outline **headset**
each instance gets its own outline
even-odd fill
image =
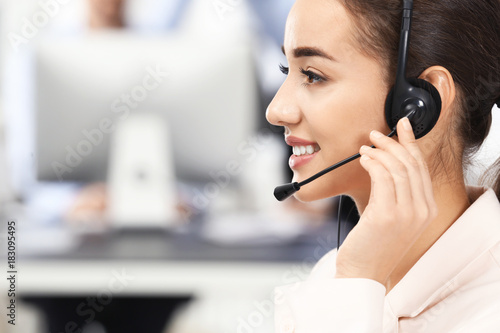
[[[442,103],[439,93],[435,87],[427,81],[416,78],[406,78],[406,71],[409,51],[410,37],[413,9],[413,0],[403,0],[403,9],[396,78],[394,86],[388,94],[385,104],[385,116],[387,124],[392,131],[386,136],[391,137],[396,134],[396,126],[399,120],[407,116],[411,123],[416,139],[418,139],[429,133],[438,121],[441,111]],[[274,194],[277,200],[282,201],[299,191],[301,187],[326,174],[360,157],[358,153],[321,171],[309,178],[301,182],[295,182],[275,187]],[[346,200],[342,195],[339,205],[338,237],[340,237],[340,219],[344,216],[348,218],[353,215],[352,200]],[[341,205],[346,201],[350,203],[347,215],[343,213],[346,208]],[[340,246],[340,238],[337,245]]]

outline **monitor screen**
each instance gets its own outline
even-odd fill
[[[188,38],[174,34],[148,37],[127,32],[109,32],[89,35],[75,39],[45,39],[36,46],[36,144],[38,160],[37,171],[38,179],[46,181],[98,181],[106,179],[110,142],[117,124],[135,113],[153,113],[165,118],[170,133],[176,173],[179,179],[202,181],[209,178],[210,171],[223,169],[230,160],[241,158],[243,144],[255,132],[258,116],[258,99],[256,78],[250,40],[243,38],[218,41],[214,39],[208,40],[192,37]]]

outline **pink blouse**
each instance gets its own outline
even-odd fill
[[[500,333],[500,205],[493,190],[481,188],[468,187],[469,195],[473,203],[465,212],[420,259],[396,286],[386,295],[386,288],[376,281],[367,279],[335,279],[336,250],[331,251],[319,261],[306,281],[275,288],[275,333],[343,333],[347,332],[360,333],[370,332],[379,333],[411,332],[440,333],[456,332],[467,333]]]

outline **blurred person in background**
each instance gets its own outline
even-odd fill
[[[101,223],[105,221],[104,216],[107,207],[106,202],[106,185],[103,183],[94,183],[83,187],[76,195],[64,214],[64,219],[69,222],[86,223]],[[87,0],[88,8],[88,17],[87,21],[89,30],[94,31],[113,29],[121,29],[125,28],[124,18],[125,4],[125,0]]]
[[[114,28],[119,29],[124,27],[124,0],[88,0],[88,4],[89,12],[88,22],[89,28],[93,30]]]

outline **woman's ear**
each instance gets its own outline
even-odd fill
[[[432,131],[420,140],[420,147],[426,159],[429,169],[434,177],[441,176],[446,176],[450,174],[448,171],[458,166],[462,169],[460,141],[455,135],[453,129],[458,117],[454,114],[457,109],[455,105],[457,98],[457,93],[454,80],[450,72],[445,68],[441,66],[432,66],[427,69],[418,77],[427,81],[436,88],[440,95],[442,104],[440,117],[436,125]],[[456,173],[460,174],[461,170]]]
[[[452,106],[454,101],[456,97],[456,89],[454,81],[452,76],[450,72],[445,68],[441,66],[433,66],[428,68],[421,74],[419,78],[427,81],[435,87],[439,93],[442,101],[441,116],[448,117]]]

